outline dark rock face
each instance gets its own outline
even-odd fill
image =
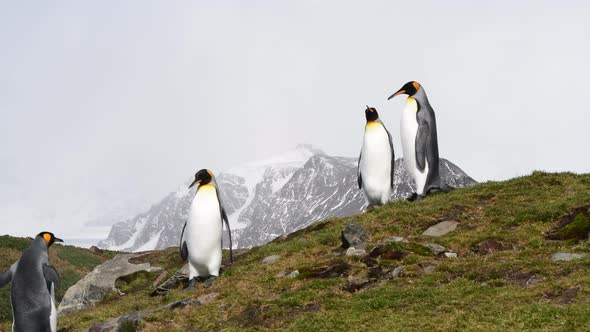
[[[368,240],[368,236],[365,229],[357,223],[353,221],[354,222],[349,222],[341,232],[342,248],[349,249],[347,248],[353,247],[357,249],[362,249],[366,248],[366,241]]]
[[[234,247],[247,248],[264,244],[278,237],[306,227],[313,223],[332,217],[345,217],[360,213],[366,205],[366,200],[357,183],[357,158],[335,157],[329,156],[317,150],[306,147],[300,153],[300,161],[280,162],[276,160],[268,164],[257,165],[255,171],[235,171],[243,175],[220,173],[217,177],[221,196],[233,226],[232,232]],[[150,210],[130,220],[116,224],[112,228],[108,238],[98,245],[103,248],[128,251],[141,251],[178,246],[182,227],[188,216],[188,212],[194,193],[186,189],[187,184],[182,184],[177,192],[169,194],[160,202],[152,206]],[[459,188],[476,182],[455,165],[444,159],[440,159],[440,170],[441,178],[448,186]],[[393,200],[409,198],[413,191],[413,185],[403,165],[403,159],[398,159],[395,166]],[[253,172],[258,175],[248,175]]]
[[[561,218],[556,226],[546,234],[546,239],[553,240],[567,240],[571,239],[580,240],[587,240],[590,232],[590,206],[585,206],[576,209],[567,215]]]

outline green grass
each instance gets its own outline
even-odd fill
[[[552,262],[549,257],[557,251],[590,253],[590,244],[585,240],[550,241],[544,237],[563,217],[590,203],[590,175],[536,173],[503,182],[489,182],[443,194],[437,194],[415,203],[397,201],[354,217],[332,219],[319,223],[241,255],[208,290],[201,288],[191,293],[175,290],[162,297],[148,297],[154,275],[144,274],[118,282],[129,291],[124,297],[114,294],[95,307],[61,316],[58,324],[69,331],[82,331],[93,323],[136,311],[149,310],[188,296],[199,296],[214,292],[219,294],[217,299],[205,305],[153,312],[147,316],[140,331],[415,331],[433,330],[438,331],[564,331],[585,330],[590,324],[590,257],[570,262]],[[385,249],[404,253],[395,259],[346,257],[340,246],[340,232],[351,219],[366,227],[370,239],[369,250],[391,236],[404,236],[410,243],[388,244]],[[389,270],[401,265],[405,268],[400,278],[378,280],[353,294],[344,288],[352,280],[367,280],[376,269]],[[182,265],[174,248],[142,258],[165,268],[167,276]],[[482,255],[473,251],[477,243],[489,239],[515,243],[519,249]],[[420,235],[426,228],[445,219],[460,222],[456,230],[440,238],[428,238]],[[434,256],[422,243],[437,242],[460,256],[452,259]],[[343,277],[320,278],[321,272],[334,265],[346,268]],[[260,263],[263,258],[274,253],[282,257],[268,266]],[[280,272],[290,272],[298,269],[302,275],[293,279],[276,276]],[[434,273],[424,273],[423,266],[435,265]],[[583,220],[574,225],[579,230]]]

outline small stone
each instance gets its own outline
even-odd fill
[[[367,234],[364,228],[354,221],[350,221],[341,232],[342,247],[346,249],[350,247],[354,247],[358,249],[365,249],[368,238]]]
[[[556,253],[551,256],[551,260],[556,261],[571,261],[576,259],[580,259],[586,256],[586,254],[567,253],[559,252],[560,253]]]
[[[366,255],[366,251],[363,249],[357,249],[354,247],[349,247],[346,252],[346,256],[362,256]]]
[[[396,237],[391,237],[386,239],[382,241],[383,244],[392,243],[408,243],[408,240],[403,237],[399,237],[395,236]]]
[[[424,273],[429,274],[433,273],[436,269],[436,266],[432,265],[425,265],[427,266],[423,266],[422,269]]]
[[[286,277],[287,273],[286,275],[286,270],[285,272],[284,270],[279,272],[274,276],[278,278]]]
[[[458,257],[457,253],[451,252],[445,252],[444,255],[445,257],[450,258],[456,258]]]
[[[390,277],[395,278],[400,277],[401,274],[405,268],[405,267],[400,265],[395,268],[388,274],[389,276]]]
[[[293,271],[287,275],[287,278],[293,279],[298,277],[300,274],[301,273],[297,270],[295,270]]]
[[[436,243],[425,243],[427,244],[423,244],[423,246],[429,249],[430,249],[433,254],[438,256],[440,254],[446,251],[446,248],[443,246]]]
[[[275,262],[281,258],[281,256],[279,255],[273,255],[265,257],[262,261],[263,264],[271,264]]]
[[[459,222],[455,221],[444,221],[430,227],[423,232],[422,235],[435,237],[439,237],[447,234],[455,230]]]

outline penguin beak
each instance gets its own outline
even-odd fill
[[[63,243],[64,241],[62,239],[58,238],[54,238],[54,242],[59,243]]]
[[[389,100],[395,97],[396,96],[407,93],[404,91],[406,90],[401,89],[399,90],[390,96],[387,100]]]
[[[193,181],[193,183],[191,185],[190,184],[188,188],[190,189],[191,188],[196,184],[200,184],[201,182],[201,180],[197,180]]]

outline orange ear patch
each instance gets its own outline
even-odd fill
[[[212,177],[214,177],[213,173],[209,170],[207,170],[208,174]]]
[[[412,84],[416,90],[419,90],[420,89],[420,85],[419,83],[414,81],[413,83],[412,81]]]
[[[49,245],[49,244],[51,240],[51,235],[47,233],[45,233],[44,232],[43,237],[47,245]]]

